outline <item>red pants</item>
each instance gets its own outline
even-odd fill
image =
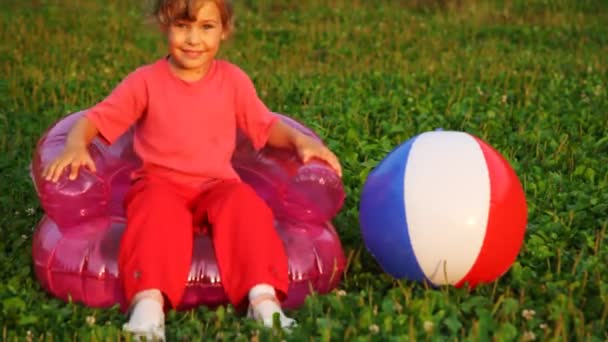
[[[119,256],[119,269],[128,305],[139,291],[150,289],[159,289],[168,301],[166,308],[177,307],[184,292],[191,264],[194,233],[202,227],[209,227],[223,287],[231,303],[239,309],[246,305],[248,292],[255,284],[264,283],[274,286],[281,301],[286,296],[288,281],[287,259],[283,244],[275,230],[272,211],[248,184],[235,181],[220,182],[203,191],[184,186],[179,186],[161,179],[148,178],[138,180],[129,191],[125,200],[127,215],[127,226],[121,241]]]

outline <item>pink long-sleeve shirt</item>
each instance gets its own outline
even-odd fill
[[[187,82],[174,75],[167,60],[163,58],[154,63],[140,67],[126,77],[112,92],[109,96],[89,110],[86,115],[95,125],[106,142],[111,144],[131,126],[135,124],[134,145],[135,151],[142,161],[142,167],[134,172],[133,177],[137,178],[149,174],[162,177],[181,184],[202,185],[209,181],[239,178],[231,164],[231,159],[235,146],[237,128],[241,129],[251,140],[254,147],[258,149],[264,146],[269,136],[271,127],[278,118],[272,114],[258,96],[251,80],[240,68],[226,61],[215,60],[206,75],[197,82]]]

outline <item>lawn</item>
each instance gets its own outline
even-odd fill
[[[270,340],[444,341],[463,340],[532,341],[608,341],[608,233],[608,2],[585,0],[546,0],[448,1],[430,0],[376,1],[336,0],[331,7],[321,0],[237,1],[237,33],[221,54],[247,71],[254,81],[261,97],[272,110],[292,115],[317,131],[342,160],[347,200],[335,223],[350,261],[339,289],[327,295],[310,297],[302,308],[291,313],[301,325],[290,335],[262,328],[235,315],[231,306],[213,310],[202,307],[189,312],[171,313],[166,323],[169,341],[212,339],[245,341]],[[119,331],[124,319],[117,307],[100,310],[51,298],[40,288],[32,270],[31,247],[33,230],[43,214],[27,171],[36,141],[52,123],[67,114],[90,106],[104,97],[128,72],[165,54],[164,44],[155,28],[145,21],[146,1],[104,0],[0,0],[0,270],[0,337],[7,341],[118,340],[128,338]],[[528,225],[524,244],[514,266],[497,281],[470,291],[449,287],[433,289],[386,275],[364,247],[358,222],[359,195],[368,173],[390,150],[414,135],[438,128],[465,131],[481,138],[501,152],[517,172],[528,199]]]

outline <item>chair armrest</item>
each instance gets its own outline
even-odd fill
[[[42,206],[48,217],[52,219],[64,233],[94,218],[109,216],[115,209],[111,202],[117,202],[112,197],[117,195],[111,193],[112,183],[118,180],[124,182],[124,175],[128,175],[130,171],[134,166],[122,159],[125,150],[128,146],[124,141],[131,141],[129,136],[121,137],[118,143],[108,146],[97,138],[87,147],[98,171],[94,173],[82,167],[76,180],[67,179],[68,172],[67,168],[56,183],[45,180],[42,176],[43,169],[58,156],[64,148],[68,132],[73,125],[84,113],[83,111],[68,116],[59,121],[46,132],[38,142],[30,167],[30,174]]]
[[[324,162],[315,160],[305,164],[301,162],[296,152],[266,147],[256,152],[248,141],[241,136],[237,141],[237,147],[233,160],[234,167],[244,181],[252,186],[260,196],[266,200],[277,218],[319,223],[331,220],[343,206],[345,195],[341,179],[333,169]],[[311,130],[283,115],[276,114],[285,122],[306,134],[320,140],[318,136]]]

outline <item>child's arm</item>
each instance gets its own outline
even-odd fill
[[[70,181],[76,179],[80,167],[85,166],[95,173],[96,168],[87,148],[93,139],[99,135],[106,143],[111,144],[131,126],[141,116],[145,109],[147,101],[146,89],[142,74],[136,71],[127,76],[105,99],[94,106],[74,125],[68,134],[65,147],[61,154],[46,167],[41,175],[47,180],[56,182],[66,167],[70,166],[71,170],[69,177]]]
[[[96,168],[87,148],[89,144],[98,133],[96,126],[85,116],[79,119],[68,134],[65,147],[60,156],[48,165],[44,170],[42,175],[47,180],[56,182],[66,167],[71,166],[71,171],[69,177],[70,180],[76,179],[80,166],[85,166],[95,173]]]
[[[300,132],[292,128],[286,124],[281,120],[277,120],[272,126],[269,132],[269,135],[266,143],[271,146],[279,148],[297,149],[297,142],[300,138]]]
[[[252,82],[246,74],[238,69],[235,69],[235,77],[237,93],[236,114],[238,125],[249,137],[252,142],[255,149],[258,149],[268,144],[274,147],[285,148],[291,148],[295,150],[303,162],[307,162],[315,157],[328,162],[341,177],[341,167],[337,157],[325,146],[320,142],[300,132],[284,123],[278,118],[270,113],[267,107],[259,98]]]
[[[336,155],[320,142],[302,133],[286,124],[280,120],[277,120],[271,128],[267,142],[268,145],[280,148],[292,148],[297,152],[301,160],[305,163],[314,158],[317,158],[325,161],[337,172],[340,177],[342,176],[342,172],[340,163]]]

